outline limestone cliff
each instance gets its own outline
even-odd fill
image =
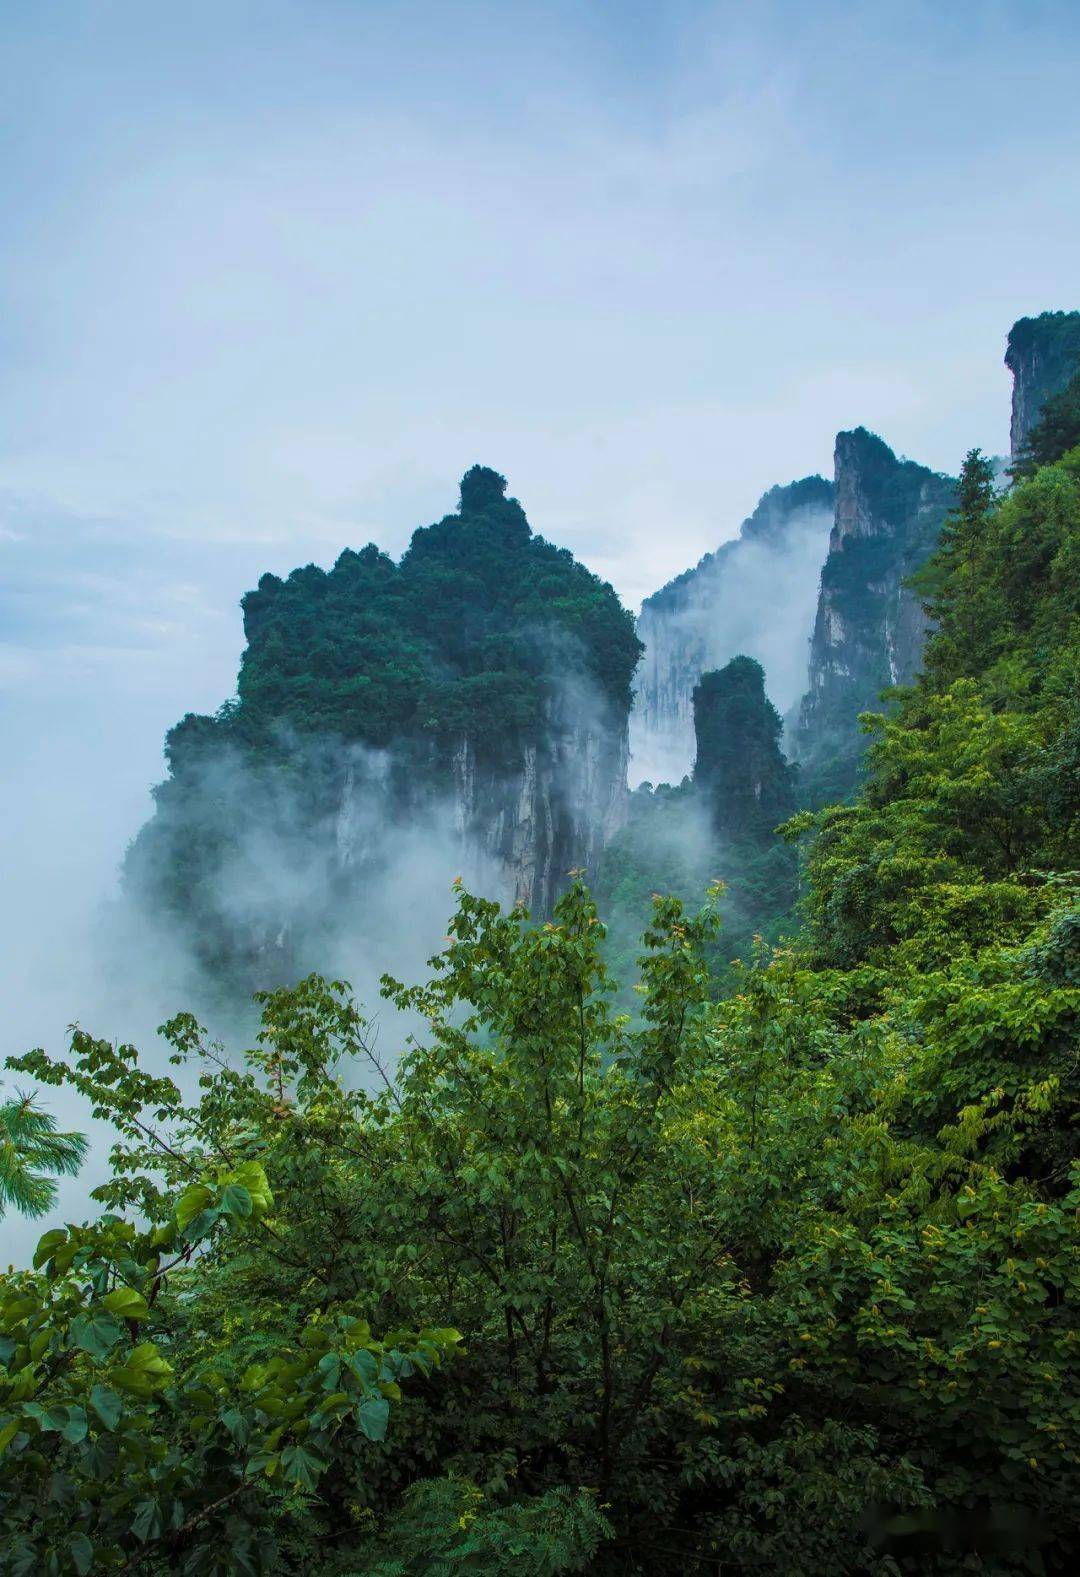
[[[693,692],[703,673],[720,667],[736,654],[750,654],[764,665],[772,695],[785,710],[797,699],[805,683],[807,647],[812,629],[820,570],[826,554],[833,507],[833,485],[817,475],[767,491],[735,537],[649,598],[641,610],[637,631],[646,648],[637,676],[631,725],[632,775],[638,780],[678,782],[691,768],[694,758]]]
[[[1014,324],[1008,335],[1005,363],[1013,375],[1011,431],[1011,453],[1014,460],[1019,456],[1047,398],[1062,389],[1080,365],[1080,312],[1051,311],[1034,318],[1022,318]]]
[[[536,740],[524,745],[518,770],[509,776],[480,759],[468,734],[462,735],[453,753],[451,805],[464,861],[501,878],[507,894],[541,916],[549,913],[572,868],[595,872],[602,849],[626,818],[628,744],[625,718],[605,721],[579,713],[574,693],[555,693],[545,708],[545,725]]]
[[[824,566],[811,645],[807,691],[794,722],[791,743],[814,795],[843,794],[851,788],[862,749],[856,721],[859,713],[876,707],[882,689],[911,681],[918,669],[927,626],[919,601],[903,583],[933,549],[954,495],[954,480],[896,455],[880,438],[861,428],[837,435],[835,454],[835,516]]]

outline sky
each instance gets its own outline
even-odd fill
[[[175,5],[0,0],[0,843],[6,910],[0,988],[11,1003],[3,1051],[73,1015],[78,980],[72,924],[111,882],[125,844],[148,812],[165,729],[187,709],[213,709],[232,692],[242,639],[238,599],[259,577],[372,540],[398,554],[413,528],[454,508],[459,476],[476,461],[504,471],[538,531],[571,549],[633,604],[733,534],[765,487],[830,467],[835,431],[864,423],[915,460],[954,471],[967,447],[1007,448],[1009,381],[1001,362],[1007,328],[1019,315],[1080,305],[1080,96],[1076,92],[1080,7],[1069,3],[708,4],[700,0],[519,0],[503,3],[191,0]]]

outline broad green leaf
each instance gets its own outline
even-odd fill
[[[328,1465],[324,1457],[300,1444],[287,1446],[281,1454],[281,1463],[284,1476],[291,1481],[298,1483],[311,1490],[315,1488],[318,1478]]]
[[[92,1389],[90,1396],[90,1406],[108,1430],[115,1429],[122,1415],[122,1400],[111,1387],[98,1383]]]
[[[131,1287],[118,1287],[108,1293],[102,1301],[107,1309],[121,1319],[138,1321],[148,1318],[150,1312],[145,1298]]]
[[[111,1371],[110,1377],[113,1384],[123,1390],[140,1397],[148,1397],[168,1382],[172,1374],[172,1369],[166,1360],[161,1357],[155,1345],[148,1342],[140,1345],[132,1351],[124,1365]]]
[[[131,1532],[144,1543],[160,1537],[164,1528],[164,1522],[159,1502],[155,1499],[147,1498],[136,1503],[131,1524]]]
[[[84,1577],[92,1571],[95,1557],[94,1546],[86,1534],[81,1532],[76,1534],[68,1541],[68,1551],[73,1567],[80,1577]]]
[[[113,1316],[104,1310],[100,1310],[91,1315],[78,1316],[71,1324],[70,1331],[71,1340],[76,1347],[94,1357],[106,1357],[124,1334],[123,1328]]]
[[[257,1217],[266,1214],[273,1205],[273,1197],[265,1171],[258,1162],[250,1161],[237,1168],[231,1175],[230,1181],[243,1187],[247,1190],[251,1198],[253,1212]]]
[[[48,1261],[59,1247],[67,1241],[68,1234],[66,1229],[57,1228],[46,1232],[39,1240],[33,1258],[33,1269],[38,1269]]]
[[[185,1191],[176,1202],[175,1215],[179,1229],[184,1232],[189,1225],[210,1203],[213,1196],[210,1188],[204,1184],[194,1184]]]
[[[221,1197],[221,1208],[224,1213],[239,1219],[245,1219],[251,1216],[253,1211],[253,1203],[252,1196],[249,1190],[241,1184],[234,1183],[228,1185],[224,1190]]]
[[[384,1396],[367,1398],[361,1402],[357,1410],[358,1419],[362,1432],[372,1441],[381,1441],[385,1438],[391,1405]]]
[[[73,1406],[68,1409],[68,1417],[61,1431],[63,1438],[73,1444],[77,1444],[85,1438],[88,1432],[88,1419],[85,1409],[81,1406]]]
[[[247,1418],[235,1407],[228,1409],[221,1413],[221,1421],[237,1444],[242,1447],[246,1445],[249,1437],[249,1426]]]

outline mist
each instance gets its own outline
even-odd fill
[[[702,673],[721,667],[736,655],[747,655],[762,663],[768,696],[783,717],[788,714],[806,691],[809,648],[816,610],[821,571],[827,552],[833,514],[821,509],[794,512],[785,523],[782,536],[771,542],[746,537],[730,543],[702,564],[680,588],[672,607],[643,608],[637,631],[647,647],[638,671],[631,722],[630,783],[677,783],[692,770],[695,751],[692,692]]]

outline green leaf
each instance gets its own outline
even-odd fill
[[[258,1162],[250,1161],[237,1168],[231,1175],[231,1181],[246,1188],[251,1198],[253,1212],[257,1217],[267,1213],[273,1204],[273,1195],[264,1169]]]
[[[318,1478],[328,1465],[325,1459],[313,1451],[299,1444],[287,1447],[281,1454],[281,1463],[285,1477],[311,1490],[315,1488]]]
[[[21,1536],[12,1541],[6,1551],[6,1571],[10,1577],[39,1577],[41,1570],[40,1553],[36,1545],[27,1537]]]
[[[385,1438],[390,1410],[390,1404],[385,1397],[366,1398],[356,1410],[360,1427],[365,1436],[373,1441],[381,1441]]]
[[[94,1357],[102,1358],[108,1355],[123,1335],[123,1328],[111,1315],[102,1309],[91,1315],[82,1315],[73,1320],[70,1329],[71,1341],[76,1347]]]
[[[246,1445],[249,1437],[249,1424],[245,1416],[236,1408],[232,1407],[222,1412],[220,1416],[223,1424],[237,1444],[242,1447]]]
[[[33,1258],[33,1269],[39,1269],[48,1261],[59,1247],[67,1241],[68,1234],[66,1229],[57,1229],[48,1230],[39,1240]]]
[[[124,1286],[116,1288],[107,1294],[102,1301],[105,1307],[112,1313],[125,1320],[143,1320],[149,1317],[149,1307],[144,1297],[132,1288]]]
[[[73,1566],[80,1577],[85,1577],[93,1568],[95,1554],[93,1545],[85,1533],[80,1532],[74,1535],[68,1542],[68,1552]]]
[[[251,1192],[243,1185],[234,1183],[229,1185],[224,1189],[221,1199],[221,1209],[225,1213],[236,1218],[245,1219],[251,1216],[253,1212],[253,1202]]]
[[[364,1349],[360,1349],[348,1357],[346,1361],[348,1366],[362,1383],[372,1385],[377,1381],[379,1370],[379,1363],[372,1353]]]
[[[111,1379],[114,1385],[137,1396],[147,1398],[169,1381],[172,1374],[171,1366],[160,1356],[155,1344],[146,1342],[133,1349],[125,1364],[111,1372]]]
[[[189,1225],[210,1203],[213,1196],[210,1188],[204,1184],[195,1184],[188,1188],[179,1198],[175,1207],[175,1214],[178,1226],[184,1232]]]
[[[148,1542],[161,1536],[164,1525],[161,1509],[158,1500],[147,1498],[137,1503],[131,1525],[131,1532],[143,1542]]]
[[[106,1428],[110,1430],[115,1429],[122,1415],[122,1401],[115,1391],[109,1386],[98,1384],[91,1389],[90,1405]]]
[[[197,1242],[208,1236],[212,1228],[220,1218],[222,1213],[218,1208],[214,1207],[199,1212],[188,1224],[185,1235],[191,1242]]]
[[[420,1333],[421,1339],[426,1339],[441,1347],[452,1347],[463,1342],[462,1333],[455,1328],[444,1327],[440,1328],[425,1328]]]
[[[20,1427],[20,1421],[17,1417],[6,1422],[0,1429],[0,1453],[4,1450],[19,1431]]]
[[[341,1369],[341,1358],[337,1353],[329,1352],[320,1359],[318,1367],[323,1377],[324,1388],[332,1390],[336,1388],[339,1380]]]
[[[68,1417],[61,1430],[62,1437],[72,1444],[77,1444],[87,1437],[89,1427],[87,1415],[84,1408],[80,1406],[73,1406],[68,1409]]]
[[[118,1437],[113,1434],[100,1434],[84,1446],[80,1462],[82,1472],[90,1477],[102,1480],[110,1478],[115,1472],[119,1453]]]

